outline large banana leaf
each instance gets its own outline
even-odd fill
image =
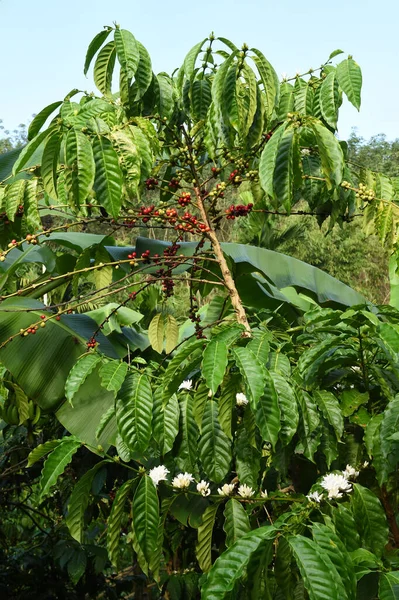
[[[366,298],[345,284],[316,267],[289,256],[273,251],[252,246],[232,243],[222,243],[223,252],[234,262],[234,276],[236,284],[245,304],[255,308],[277,306],[283,302],[294,305],[302,311],[310,307],[310,301],[315,301],[322,306],[328,305],[340,308],[354,305],[367,303]],[[163,250],[170,243],[146,238],[137,238],[136,250],[139,255],[147,249],[153,254],[162,254]],[[194,242],[182,243],[181,247],[181,253],[187,256],[191,256],[198,245]],[[307,300],[292,293],[292,288],[310,299]],[[189,270],[190,264],[178,268],[182,270]],[[127,252],[132,252],[130,247]]]
[[[18,336],[0,348],[0,361],[10,372],[27,395],[38,403],[44,410],[55,410],[63,400],[65,381],[72,366],[83,353],[87,351],[86,342],[90,339],[98,325],[86,315],[62,315],[59,321],[53,319],[47,322],[44,328],[39,327],[38,331],[25,337]],[[12,298],[2,302],[0,306],[0,345],[21,330],[39,321],[42,314],[46,315],[46,307],[39,301],[26,298]],[[109,340],[100,333],[96,338],[99,343],[99,351],[113,358],[119,358]]]

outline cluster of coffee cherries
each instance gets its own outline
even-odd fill
[[[181,196],[178,198],[178,202],[181,207],[185,207],[189,205],[191,202],[191,194],[188,192],[183,192]]]
[[[229,177],[229,181],[234,185],[239,185],[241,182],[242,181],[240,176],[239,173],[238,169],[234,169],[230,174]]]
[[[127,228],[133,228],[136,224],[136,220],[134,219],[125,219],[123,222],[123,226]]]
[[[225,210],[227,217],[225,217],[229,220],[233,220],[237,217],[246,216],[250,213],[253,207],[253,203],[250,203],[246,205],[233,205],[233,204]]]
[[[169,181],[168,186],[171,190],[177,190],[180,186],[180,181],[177,179],[175,178],[173,178]]]
[[[154,211],[155,207],[154,205],[150,205],[149,207],[142,206],[138,214],[138,217],[141,218],[144,223],[148,222],[152,216],[158,216],[159,212],[158,211]]]
[[[147,191],[148,190],[154,190],[158,185],[158,180],[154,178],[148,178],[145,183]]]
[[[37,245],[38,241],[35,235],[29,234],[27,234],[25,238],[26,242],[29,244]]]
[[[128,254],[128,258],[130,261],[130,266],[134,266],[136,265],[136,261],[135,260],[137,256],[137,253],[135,252]]]
[[[97,343],[94,337],[93,337],[88,340],[87,344],[86,344],[88,349],[96,348],[97,344]]]
[[[179,223],[175,228],[177,230],[182,232],[195,233],[193,232],[200,233],[206,233],[211,229],[207,225],[203,223],[198,221],[197,217],[186,211],[182,217],[183,223]]]

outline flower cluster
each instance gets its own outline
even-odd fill
[[[245,394],[240,392],[236,394],[236,405],[239,406],[245,406],[248,404],[248,400]]]
[[[193,385],[192,380],[185,380],[179,385],[178,390],[185,390],[189,391],[192,389]]]
[[[151,469],[148,474],[149,476],[152,480],[155,486],[157,486],[161,480],[162,481],[163,481],[167,479],[167,475],[169,474],[169,471],[165,466],[161,465]]]
[[[197,485],[196,487],[198,492],[203,496],[205,497],[210,495],[209,483],[203,480],[201,480]]]
[[[172,486],[177,489],[186,489],[189,487],[190,483],[194,481],[194,479],[193,475],[187,472],[183,473],[179,473],[172,481]]]
[[[321,487],[326,491],[329,499],[342,498],[344,493],[350,493],[352,490],[352,483],[348,480],[357,478],[360,472],[350,465],[346,465],[346,467],[342,474],[330,473],[323,477],[320,483]],[[309,501],[320,503],[323,498],[323,494],[315,491],[306,496]]]

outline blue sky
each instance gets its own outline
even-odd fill
[[[2,48],[0,117],[8,129],[12,129],[48,104],[63,97],[73,88],[93,90],[92,78],[83,76],[82,67],[88,43],[102,27],[115,21],[133,33],[149,50],[155,72],[164,71],[171,72],[181,64],[186,53],[193,45],[211,32],[231,39],[237,44],[247,43],[262,50],[280,76],[283,72],[292,75],[320,65],[334,49],[339,48],[352,55],[362,68],[363,74],[362,108],[359,114],[347,101],[340,110],[339,135],[344,140],[355,126],[364,138],[384,132],[390,140],[399,137],[399,94],[397,29],[399,21],[399,0],[337,0],[333,2],[286,0],[225,0],[173,1],[149,0],[68,0],[62,3],[55,0],[0,0],[0,36]]]

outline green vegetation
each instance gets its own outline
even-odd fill
[[[358,63],[337,49],[317,70],[281,82],[262,52],[212,36],[193,47],[174,76],[153,73],[149,54],[128,30],[106,27],[89,45],[84,70],[91,68],[100,97],[74,92],[40,111],[28,128],[28,144],[0,155],[0,352],[1,370],[0,506],[0,590],[7,599],[147,598],[183,599],[394,600],[399,584],[398,470],[399,372],[399,311],[389,304],[384,267],[390,254],[392,295],[394,299],[397,243],[398,185],[396,174],[354,164],[352,150],[334,135],[343,97],[360,109],[362,76]],[[365,291],[364,295],[328,274],[327,270]],[[363,253],[381,269],[378,280]],[[115,92],[115,65],[120,84]]]

